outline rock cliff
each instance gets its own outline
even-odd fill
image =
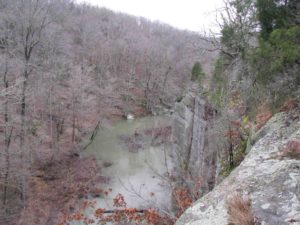
[[[253,146],[243,161],[232,173],[210,192],[199,200],[183,214],[175,225],[226,225],[230,224],[228,212],[228,199],[236,193],[242,196],[246,196],[250,199],[252,212],[259,222],[256,224],[273,225],[286,225],[291,224],[296,225],[300,225],[300,148],[300,110],[296,109],[288,112],[282,112],[277,114],[270,119],[268,123],[257,132],[252,139]],[[292,146],[292,142],[297,143]]]
[[[176,154],[177,165],[178,165],[182,168],[178,171],[186,172],[195,179],[201,176],[202,188],[202,192],[206,192],[212,188],[214,184],[215,166],[216,156],[211,154],[207,151],[208,145],[208,137],[207,130],[209,126],[209,122],[213,115],[213,111],[209,106],[206,101],[199,96],[199,88],[195,83],[182,100],[182,101],[175,104],[173,119],[173,131],[172,135],[173,143],[173,149]],[[185,177],[187,174],[181,174],[180,177]]]

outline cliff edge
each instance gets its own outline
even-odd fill
[[[286,225],[291,224],[296,225],[300,225],[300,125],[300,108],[287,112],[282,112],[278,113],[271,118],[266,125],[257,132],[252,139],[253,146],[241,164],[221,183],[199,200],[182,215],[176,223],[176,225],[200,225],[224,225],[233,224],[228,213],[228,201],[233,195],[245,196],[251,201],[251,209],[256,222],[252,224],[273,225]]]

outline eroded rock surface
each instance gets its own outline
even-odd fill
[[[286,225],[291,224],[296,225],[300,225],[300,160],[283,156],[282,150],[290,140],[300,139],[300,111],[299,109],[286,113],[278,113],[255,135],[252,148],[242,163],[220,184],[212,191],[199,200],[183,214],[175,225],[228,225],[227,202],[228,197],[236,193],[249,196],[251,200],[253,213],[264,225]]]
[[[175,104],[172,134],[173,144],[173,149],[178,160],[177,164],[189,171],[191,175],[195,178],[201,177],[202,187],[202,192],[206,192],[214,185],[215,169],[215,164],[216,156],[209,153],[207,142],[208,142],[207,131],[209,125],[209,121],[213,115],[213,111],[206,101],[199,96],[199,90],[198,86],[194,84],[181,102]],[[184,177],[185,175],[181,173],[180,177]]]

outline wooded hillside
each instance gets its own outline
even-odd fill
[[[205,71],[209,71],[212,54],[201,50],[204,44],[196,33],[177,30],[165,24],[153,23],[148,20],[85,5],[77,5],[68,0],[0,0],[0,69],[1,83],[0,110],[1,130],[0,193],[1,200],[0,223],[5,224],[15,219],[21,208],[35,210],[38,206],[39,188],[41,192],[49,191],[36,176],[44,176],[36,174],[37,170],[43,174],[53,163],[61,161],[64,157],[77,149],[82,137],[94,129],[98,122],[114,121],[131,112],[138,116],[157,111],[160,106],[171,107],[177,99],[181,97],[187,83],[191,77],[191,70],[195,61],[200,61]],[[51,221],[51,206],[46,206],[46,212],[41,213]],[[28,215],[23,215],[24,224],[43,223],[28,219]],[[51,196],[46,202],[51,202]]]

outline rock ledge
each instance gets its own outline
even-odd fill
[[[242,163],[220,184],[212,191],[199,200],[182,215],[175,225],[229,225],[226,205],[227,199],[235,193],[249,196],[252,203],[252,210],[255,216],[260,220],[263,225],[300,225],[300,160],[286,157],[282,157],[282,149],[290,140],[300,139],[300,128],[299,109],[286,113],[279,113],[272,117],[268,123],[255,135],[254,145]]]

